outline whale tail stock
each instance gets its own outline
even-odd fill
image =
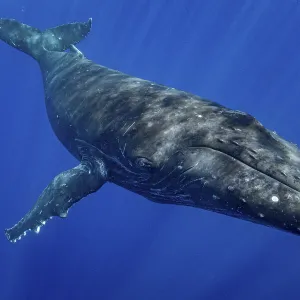
[[[43,31],[17,21],[13,19],[0,18],[0,39],[15,48],[29,55],[35,59],[39,60],[40,55],[46,51],[63,51],[71,47],[72,45],[77,43],[87,36],[91,28],[92,21],[91,17],[87,22],[79,22],[66,24]]]

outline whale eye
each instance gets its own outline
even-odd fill
[[[143,157],[140,157],[136,158],[136,159],[135,163],[137,167],[146,168],[151,168],[152,166],[152,162],[148,159]]]

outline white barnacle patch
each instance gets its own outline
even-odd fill
[[[234,189],[234,187],[232,186],[228,186],[228,190],[231,191],[235,190]]]
[[[36,234],[37,232],[37,235],[40,231],[40,226],[37,226],[34,230]]]
[[[62,212],[58,215],[62,218],[66,218],[68,214],[68,210],[64,212]]]
[[[260,213],[258,214],[260,218],[264,218],[264,214],[262,213]]]
[[[200,114],[197,114],[198,119],[199,118],[200,118],[204,117]]]
[[[279,202],[279,198],[275,195],[274,194],[271,198],[272,202],[276,203]]]

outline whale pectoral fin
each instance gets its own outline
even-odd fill
[[[31,210],[15,225],[11,228],[4,231],[9,241],[14,242],[22,237],[29,230],[34,230],[37,234],[39,231],[41,226],[45,224],[47,220],[53,216],[66,217],[68,212],[69,208],[86,196],[97,191],[106,181],[106,173],[104,165],[102,162],[97,161],[93,162],[83,162],[73,168],[63,172],[56,176],[48,186],[44,190]]]

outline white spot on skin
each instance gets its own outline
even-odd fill
[[[263,218],[264,216],[264,214],[260,213],[259,214],[258,213],[259,217]]]
[[[276,196],[274,194],[271,198],[272,202],[276,203],[279,202],[279,198]]]
[[[40,231],[40,226],[39,226],[35,229],[35,233],[37,233],[37,235]]]

